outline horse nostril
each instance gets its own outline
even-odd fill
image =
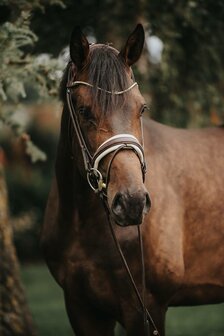
[[[144,214],[145,214],[150,210],[151,206],[151,200],[149,195],[146,191],[145,200]]]
[[[136,225],[141,224],[143,219],[143,215],[149,211],[151,204],[150,198],[148,193],[146,192],[131,193],[127,192],[123,193],[118,192],[115,196],[111,208],[114,219],[117,223],[123,226],[132,225]]]
[[[123,197],[121,193],[117,193],[114,198],[112,205],[112,210],[115,215],[120,216],[123,212],[125,209],[124,203],[123,201]]]

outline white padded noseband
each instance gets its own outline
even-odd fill
[[[136,137],[130,134],[118,134],[108,139],[99,146],[93,158],[93,168],[97,170],[101,160],[110,153],[116,151],[120,146],[125,147],[122,149],[130,149],[134,150],[137,154],[142,165],[146,164],[145,163],[142,145],[141,145]]]

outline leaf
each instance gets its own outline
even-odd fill
[[[26,143],[26,154],[30,156],[32,163],[36,163],[38,161],[46,161],[47,157],[45,153],[41,150],[28,138],[25,143]]]

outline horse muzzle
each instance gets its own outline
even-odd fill
[[[114,197],[111,207],[111,214],[113,219],[118,225],[122,226],[139,225],[143,222],[144,216],[149,210],[151,206],[151,201],[148,192],[145,190],[132,193],[131,194],[128,190],[124,192],[118,192]]]

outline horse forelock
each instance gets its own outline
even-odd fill
[[[117,50],[108,45],[94,45],[90,50],[88,69],[88,80],[93,86],[92,92],[94,105],[99,105],[102,112],[105,113],[109,112],[114,109],[121,107],[124,103],[127,94],[117,95],[112,94],[96,89],[99,87],[104,90],[112,92],[117,91],[122,91],[128,88],[129,85],[127,71],[126,67],[121,57],[119,57]]]
[[[81,73],[86,73],[86,80],[94,86],[90,88],[93,100],[93,108],[98,106],[103,114],[122,107],[127,97],[131,93],[127,92],[120,95],[116,95],[105,92],[104,90],[112,92],[117,91],[122,91],[126,89],[130,86],[130,80],[125,63],[119,55],[118,51],[109,45],[97,44],[90,47],[89,57],[85,66]],[[60,87],[60,98],[65,102],[66,89],[69,67],[69,63],[65,70]],[[100,91],[98,88],[104,89]]]

